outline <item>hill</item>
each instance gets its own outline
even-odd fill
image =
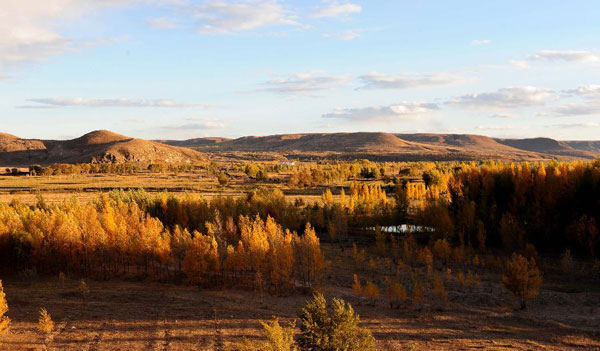
[[[554,140],[549,138],[529,138],[525,139],[496,139],[499,143],[523,150],[531,151],[545,154],[578,158],[594,158],[598,150],[595,151],[591,148],[586,150],[583,146],[579,148],[574,147],[567,142]],[[591,142],[583,142],[587,144]]]
[[[147,163],[156,162],[179,163],[197,161],[205,159],[204,154],[191,149],[167,145],[151,141],[124,136],[108,131],[100,130],[86,134],[81,137],[71,140],[47,140],[25,139],[6,134],[0,134],[0,166],[25,166],[33,164],[72,163],[101,162],[111,162],[115,163],[128,162],[136,162]]]
[[[462,134],[436,134],[432,133],[400,134],[377,132],[359,132],[355,133],[322,133],[288,134],[265,136],[248,136],[235,139],[215,138],[202,138],[180,141],[163,141],[171,145],[185,146],[208,152],[227,153],[241,152],[250,153],[263,153],[267,152],[282,153],[289,157],[306,158],[324,158],[347,159],[367,158],[377,160],[471,160],[492,159],[512,161],[525,160],[534,161],[552,159],[591,159],[600,153],[600,142],[557,141],[549,138],[519,139],[501,139],[478,135]]]
[[[227,138],[217,137],[206,137],[202,138],[197,138],[185,140],[154,140],[157,142],[169,145],[176,146],[192,148],[198,147],[202,147],[213,146],[220,143],[231,140],[231,139]]]

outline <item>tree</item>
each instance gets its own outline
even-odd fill
[[[509,261],[501,281],[504,288],[514,296],[519,299],[521,309],[526,309],[526,301],[534,298],[538,295],[540,286],[542,282],[541,274],[533,259],[528,260],[519,254],[513,253],[511,260]]]
[[[446,239],[438,239],[434,244],[434,251],[437,257],[443,262],[447,264],[448,264],[449,258],[451,254],[451,249]]]
[[[398,309],[403,302],[407,299],[407,295],[406,291],[402,285],[402,284],[397,281],[393,281],[389,280],[388,282],[387,293],[388,301],[391,309],[397,308]]]
[[[41,308],[39,311],[38,324],[37,329],[41,332],[46,336],[52,332],[54,328],[54,323],[50,315],[45,308]]]
[[[8,306],[3,288],[2,282],[0,279],[0,335],[1,335],[5,334],[8,330],[9,325],[11,321],[6,315],[8,311]]]
[[[329,309],[325,297],[321,294],[317,293],[309,300],[301,311],[299,316],[301,321],[300,326],[301,335],[298,339],[298,344],[301,351],[375,351],[375,340],[368,329],[360,327],[360,316],[356,314],[351,305],[338,298],[334,298]]]
[[[237,345],[236,350],[241,351],[296,351],[297,349],[294,340],[294,335],[295,323],[291,323],[288,327],[282,327],[277,319],[275,319],[270,323],[260,322],[263,328],[263,334],[267,340],[265,341],[252,342],[246,339],[241,345]]]
[[[362,297],[363,291],[362,286],[358,277],[357,274],[354,274],[353,277],[353,287],[352,285],[353,294],[357,297]]]
[[[447,302],[448,300],[448,294],[445,288],[444,283],[440,275],[436,272],[435,271],[433,278],[433,293],[440,303],[443,304]]]
[[[371,304],[375,305],[376,302],[379,298],[379,290],[378,286],[374,283],[370,281],[368,281],[365,286],[363,290],[363,293],[366,298],[371,300]]]
[[[318,281],[325,264],[324,258],[320,248],[320,242],[313,228],[307,222],[303,235],[295,237],[294,248],[296,263],[297,275],[300,281],[310,287],[314,286]]]
[[[227,185],[228,181],[228,178],[225,172],[221,171],[223,172],[220,172],[217,178],[218,181],[221,186],[223,186]]]

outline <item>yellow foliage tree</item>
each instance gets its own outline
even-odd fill
[[[445,288],[443,280],[440,275],[436,272],[435,271],[433,278],[433,293],[439,302],[443,304],[447,302],[448,300],[448,294]]]
[[[50,315],[45,308],[41,308],[39,311],[38,324],[37,328],[41,332],[45,335],[46,335],[50,334],[53,330],[55,325]]]
[[[424,300],[424,295],[425,293],[423,287],[419,281],[417,280],[416,279],[413,285],[412,298],[413,303],[418,304],[423,302]]]
[[[526,309],[526,301],[534,298],[538,295],[542,280],[541,274],[533,259],[528,260],[519,254],[514,253],[508,263],[501,280],[503,287],[519,300],[521,309]]]
[[[370,299],[373,303],[378,299],[379,299],[379,290],[378,286],[374,283],[370,281],[368,281],[365,286],[363,290],[363,293],[366,298]]]
[[[11,322],[10,319],[5,315],[8,311],[8,305],[6,300],[6,296],[3,289],[2,281],[0,279],[0,335],[6,334],[8,330],[10,322]]]
[[[362,297],[363,293],[363,291],[362,286],[358,277],[357,274],[354,274],[353,277],[353,287],[352,285],[353,294],[357,297]]]
[[[396,281],[388,280],[387,292],[387,296],[390,308],[394,309],[394,308],[398,309],[403,302],[407,299],[407,295],[406,291],[400,282]]]

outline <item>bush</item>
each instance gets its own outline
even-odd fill
[[[267,340],[265,341],[255,341],[253,342],[246,340],[235,348],[238,351],[296,351],[297,349],[294,340],[294,334],[295,324],[293,323],[288,327],[282,327],[277,319],[275,319],[270,323],[260,322],[263,327],[263,333]]]
[[[300,326],[301,334],[297,341],[301,351],[375,351],[375,341],[369,329],[359,327],[360,319],[351,306],[343,300],[338,298],[334,298],[331,303],[331,308],[328,309],[326,298],[321,294],[315,294],[312,299],[308,301],[300,313],[300,318],[301,322]]]
[[[504,288],[510,292],[514,296],[519,299],[521,308],[522,309],[526,309],[526,301],[535,298],[538,294],[542,279],[541,274],[533,259],[528,260],[524,257],[518,254],[514,253],[511,259],[508,263],[507,267],[501,281]]]
[[[47,335],[51,333],[53,331],[54,327],[54,323],[52,320],[50,315],[45,308],[41,308],[39,311],[38,324],[38,330],[44,334]]]

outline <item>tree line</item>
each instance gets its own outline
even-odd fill
[[[158,218],[154,217],[135,201],[125,201],[117,194],[107,194],[88,204],[81,204],[76,199],[51,206],[41,201],[35,205],[26,205],[16,202],[0,205],[0,263],[3,270],[15,272],[34,269],[41,273],[55,274],[65,272],[102,279],[132,275],[150,276],[159,279],[178,279],[181,275],[193,283],[206,286],[234,285],[279,293],[289,291],[298,285],[311,286],[318,281],[324,262],[319,240],[310,224],[306,223],[302,234],[285,229],[268,215],[264,219],[259,216],[241,215],[235,219],[216,215],[203,225],[203,231],[189,230],[178,225],[167,226]]]

